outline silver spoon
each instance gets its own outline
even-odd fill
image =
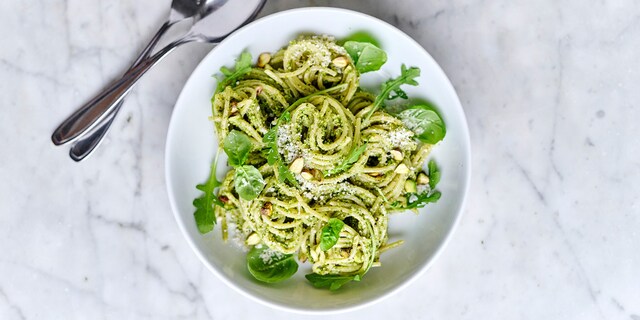
[[[87,157],[98,146],[109,129],[119,110],[124,103],[125,95],[116,105],[112,111],[108,113],[104,121],[100,122],[93,128],[84,132],[78,137],[79,139],[72,147],[69,154],[72,159],[76,161],[80,161]],[[158,42],[171,26],[188,18],[192,18],[197,15],[199,7],[194,0],[172,0],[170,13],[168,18],[129,68],[129,70],[135,67],[141,61],[149,57]],[[77,112],[81,112],[84,108],[80,108]],[[54,140],[54,144],[58,144],[56,140]],[[90,105],[91,101],[84,106]]]
[[[76,141],[70,149],[69,155],[73,160],[77,162],[81,161],[91,154],[102,142],[124,102],[125,95],[106,116],[103,121],[98,122],[91,128],[80,133]],[[200,16],[198,14],[201,9],[202,4],[201,0],[173,0],[171,6],[171,10],[169,18],[161,27],[155,36],[130,67],[129,70],[133,68],[141,61],[149,57],[158,41],[162,36],[171,26],[188,18],[193,18],[192,26]],[[91,101],[79,109],[76,113],[85,111],[96,101]],[[55,134],[52,137],[54,144],[58,145],[73,141],[73,138],[67,141],[56,141]],[[218,8],[229,0],[218,0],[210,2],[215,3]]]
[[[231,33],[254,18],[267,0],[256,0],[232,1],[221,8],[215,0],[207,0],[200,8],[199,19],[185,35],[171,43],[154,55],[142,61],[132,69],[127,72],[121,79],[114,82],[104,91],[95,98],[88,104],[83,112],[76,112],[56,129],[52,137],[53,142],[64,143],[74,139],[86,130],[91,128],[99,122],[104,120],[110,112],[116,108],[117,104],[126,95],[141,76],[174,49],[183,44],[191,42],[199,42],[218,43]],[[217,14],[212,14],[215,10]]]
[[[175,24],[182,21],[195,16],[199,13],[199,5],[195,2],[201,0],[172,0],[169,16],[165,22],[161,26],[151,40],[138,56],[135,61],[130,67],[129,70],[141,61],[149,57],[156,45],[165,33]],[[89,111],[90,106],[97,101],[98,96],[90,101],[80,108],[66,120],[70,120],[73,116],[77,117]],[[54,133],[52,140],[54,144],[59,145],[72,141],[77,135],[68,139],[60,139],[59,136]],[[99,134],[103,135],[107,131],[108,126],[102,130],[96,130],[89,133],[93,136]],[[112,119],[124,101],[124,96],[123,98],[116,107],[114,112],[110,113],[109,116]]]

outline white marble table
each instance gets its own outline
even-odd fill
[[[353,313],[321,319],[396,319],[399,312],[409,319],[640,319],[640,103],[640,3],[633,0],[599,1],[492,1],[446,0],[420,1],[283,1],[270,1],[263,14],[301,6],[315,5],[342,6],[364,12],[391,22],[420,42],[444,68],[458,91],[470,124],[473,152],[473,173],[470,197],[461,223],[449,246],[431,269],[406,289],[379,304]],[[163,149],[171,109],[186,78],[210,46],[194,44],[180,49],[146,76],[129,99],[106,142],[88,162],[74,163],[66,156],[67,149],[53,147],[48,137],[57,124],[96,90],[123,71],[164,18],[170,0],[108,1],[55,0],[39,1],[4,0],[0,2],[0,136],[0,319],[291,319],[312,318],[276,311],[248,300],[225,285],[205,269],[180,234],[168,205],[163,172]]]

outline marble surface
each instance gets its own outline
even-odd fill
[[[468,117],[473,149],[472,183],[467,208],[449,246],[429,271],[401,292],[376,305],[354,312],[321,319],[395,319],[400,312],[408,319],[640,319],[640,143],[640,90],[640,3],[633,0],[601,1],[479,1],[471,0],[393,1],[279,1],[269,1],[263,15],[300,6],[339,6],[361,11],[392,23],[420,42],[437,60],[455,85]],[[182,47],[149,73],[131,95],[107,140],[90,160],[76,164],[67,157],[67,147],[53,147],[48,137],[59,122],[128,65],[164,19],[170,0],[108,1],[55,0],[42,1],[0,0],[0,38],[5,42],[0,52],[0,250],[0,319],[305,319],[316,318],[277,311],[255,303],[230,289],[203,267],[180,233],[169,208],[163,174],[163,150],[171,109],[186,78],[211,46],[198,44]]]

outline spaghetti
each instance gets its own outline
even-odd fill
[[[403,210],[409,201],[408,192],[415,192],[417,177],[423,175],[422,166],[433,145],[419,142],[401,120],[383,111],[377,110],[368,118],[376,96],[359,89],[359,73],[345,49],[330,38],[313,36],[297,39],[272,55],[264,54],[259,58],[263,62],[214,95],[212,99],[212,117],[219,141],[223,141],[232,130],[240,131],[250,138],[252,147],[246,163],[255,166],[264,178],[265,187],[255,199],[248,201],[239,196],[234,184],[234,168],[226,175],[218,194],[225,206],[215,206],[215,214],[221,222],[225,241],[231,223],[238,227],[236,231],[250,245],[263,245],[280,254],[297,254],[299,262],[310,261],[314,273],[321,275],[362,275],[373,266],[379,266],[380,253],[403,242],[388,244],[387,226],[390,213]],[[293,174],[295,182],[282,179],[283,171],[277,164],[270,164],[265,153],[265,135],[275,127],[279,161]],[[323,229],[332,217],[344,222],[335,245],[325,251],[321,247]],[[288,120],[281,120],[286,112]]]

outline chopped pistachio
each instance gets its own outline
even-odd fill
[[[304,159],[302,158],[298,158],[293,161],[289,168],[292,173],[297,174],[301,173],[304,165]]]
[[[265,53],[261,53],[258,58],[257,65],[257,67],[263,68],[264,67],[269,63],[271,58],[271,54],[266,52]]]
[[[410,193],[416,193],[417,191],[416,181],[412,180],[407,180],[404,185],[405,192]]]
[[[250,234],[245,241],[246,244],[250,246],[256,245],[261,242],[260,236],[256,233],[254,232]]]
[[[418,175],[417,180],[417,184],[421,185],[425,185],[429,183],[430,179],[429,178],[425,173],[422,172]]]
[[[333,65],[334,65],[339,68],[343,68],[347,66],[348,65],[348,61],[346,57],[344,56],[340,56],[335,58],[332,60]]]
[[[401,174],[405,174],[409,173],[409,168],[403,163],[402,163],[396,167],[395,172],[396,173]]]
[[[263,215],[270,216],[272,211],[272,206],[271,202],[266,202],[261,209],[261,214]]]
[[[390,153],[393,159],[397,161],[401,161],[405,158],[404,157],[401,151],[397,150],[391,150]]]

